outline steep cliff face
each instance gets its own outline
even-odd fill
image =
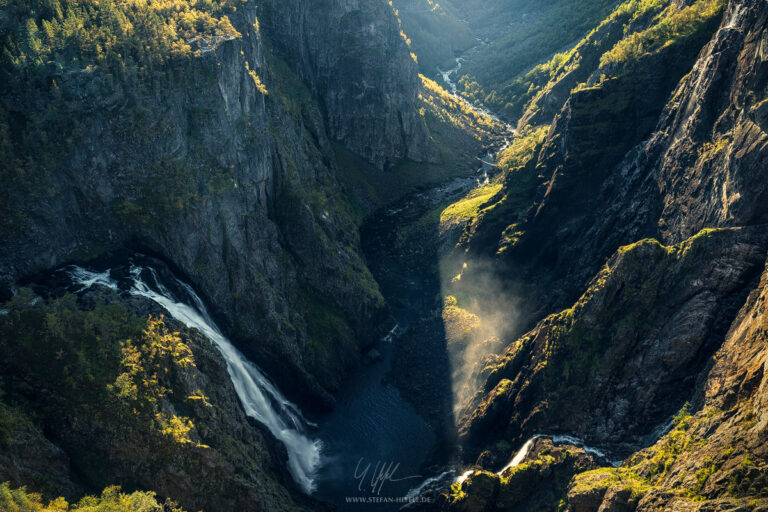
[[[654,444],[632,456],[617,469],[605,468],[577,476],[568,488],[568,510],[590,512],[605,509],[617,494],[627,494],[628,482],[634,482],[630,510],[646,511],[662,509],[677,510],[768,510],[768,469],[766,465],[765,370],[766,360],[764,332],[765,326],[766,273],[762,274],[759,285],[755,287],[732,324],[722,346],[718,351],[702,385],[698,387],[693,410],[686,410],[677,417],[671,429]]]
[[[763,423],[754,405],[759,403],[765,347],[758,349],[766,247],[766,190],[763,167],[767,145],[762,112],[766,90],[765,38],[768,13],[765,4],[747,0],[721,5],[698,2],[676,3],[631,22],[627,34],[597,59],[584,53],[540,90],[528,106],[527,123],[547,123],[547,113],[559,107],[542,143],[532,125],[525,125],[509,156],[515,162],[501,186],[467,223],[460,244],[469,251],[459,256],[469,263],[452,289],[469,294],[490,275],[527,300],[509,317],[529,321],[553,311],[502,353],[480,362],[473,370],[483,384],[460,421],[467,459],[494,470],[503,465],[514,447],[535,433],[573,433],[625,460],[620,467],[585,472],[560,488],[561,506],[573,511],[622,510],[760,510],[765,507]],[[563,96],[574,76],[588,76],[579,64],[600,61],[583,85]],[[456,488],[444,507],[463,507],[472,485]],[[588,38],[611,35],[610,24],[604,24]],[[667,29],[679,34],[665,42],[656,37]],[[685,19],[699,20],[694,25],[679,24]],[[486,497],[476,509],[494,503]],[[668,419],[683,407],[673,423]]]
[[[138,70],[116,71],[104,65],[88,67],[84,56],[79,66],[46,64],[10,75],[3,92],[3,237],[5,248],[0,265],[2,280],[7,283],[32,272],[125,246],[159,255],[177,267],[207,298],[225,328],[263,366],[283,368],[276,376],[289,392],[321,399],[312,402],[329,404],[346,367],[356,362],[358,350],[376,334],[368,327],[380,321],[384,303],[359,253],[356,230],[335,177],[331,141],[336,141],[382,168],[404,158],[427,160],[436,154],[416,104],[420,80],[390,7],[377,1],[260,4],[269,28],[261,32],[255,3],[244,3],[228,14],[233,28],[225,35],[187,41],[192,53],[161,68],[140,60]],[[34,88],[21,87],[25,73]]]
[[[534,434],[560,432],[576,435],[592,445],[611,448],[612,453],[626,455],[643,442],[651,429],[670,418],[691,395],[696,379],[719,344],[763,266],[768,242],[762,230],[747,229],[704,232],[673,248],[649,239],[620,249],[593,280],[586,292],[572,308],[546,318],[496,361],[485,363],[485,395],[466,417],[462,432],[468,445],[491,446],[495,439],[513,440],[515,446]],[[512,456],[505,452],[498,463]]]
[[[650,166],[665,161],[646,140],[658,136],[657,124],[680,79],[692,68],[702,47],[715,30],[723,5],[716,2],[701,2],[688,6],[671,4],[654,12],[633,11],[622,16],[626,6],[620,6],[603,26],[609,43],[614,36],[608,28],[623,17],[637,18],[637,24],[628,26],[633,30],[601,56],[583,83],[567,95],[553,119],[545,140],[522,173],[531,175],[536,184],[526,189],[528,196],[517,200],[525,204],[518,219],[508,219],[506,201],[501,194],[486,205],[487,213],[470,226],[471,236],[464,240],[470,259],[491,260],[502,269],[500,275],[515,276],[510,288],[526,295],[530,318],[536,318],[572,303],[604,262],[618,247],[646,237],[659,238],[665,242],[677,243],[704,228],[720,225],[701,223],[683,238],[665,239],[656,227],[659,221],[659,198],[655,197],[648,180],[648,193],[639,191],[638,180],[645,180],[654,172],[647,167],[638,171],[636,166]],[[550,94],[559,88],[560,81],[568,82],[574,78],[567,72],[546,86],[529,104],[530,120],[540,122],[553,107],[538,106],[557,99]],[[669,36],[665,45],[656,33],[670,30],[664,25],[681,23],[678,19],[691,16],[696,20],[677,36]],[[646,38],[656,41],[642,50],[624,56],[625,46],[631,47],[634,40]],[[502,193],[515,193],[521,180],[512,172]],[[569,73],[585,76],[585,70],[576,65]],[[521,134],[530,133],[532,125],[519,126]],[[591,48],[596,46],[589,42],[599,30],[582,43]],[[581,64],[591,60],[585,56],[575,58]]]
[[[311,2],[291,1],[268,1],[261,4],[263,25],[280,54],[291,66],[318,99],[330,137],[381,169],[390,167],[404,158],[420,161],[435,160],[437,155],[424,122],[418,112],[418,92],[420,85],[415,63],[400,31],[397,19],[388,3],[373,0]]]
[[[438,69],[447,70],[455,67],[457,55],[477,45],[478,41],[464,19],[460,19],[459,8],[447,2],[438,3],[431,0],[393,0],[392,5],[396,10],[413,52],[418,56],[418,63],[420,71],[429,77],[434,76]]]

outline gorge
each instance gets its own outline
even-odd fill
[[[105,511],[441,510],[446,511],[768,511],[767,315],[768,199],[768,7],[763,0],[464,0],[258,0],[0,1],[0,483],[0,510]]]

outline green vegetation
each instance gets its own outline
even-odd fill
[[[235,0],[133,0],[122,2],[107,0],[96,2],[77,0],[62,2],[58,0],[36,0],[14,1],[4,0],[0,5],[2,12],[0,34],[3,56],[3,72],[8,74],[50,65],[60,68],[85,68],[89,65],[104,66],[114,71],[124,70],[130,67],[154,67],[164,64],[168,59],[188,56],[194,53],[191,44],[197,39],[204,46],[212,46],[222,39],[240,37],[227,16],[238,8]]]
[[[703,442],[692,432],[696,429],[687,403],[674,418],[672,430],[653,446],[641,452],[618,468],[602,468],[579,474],[573,479],[572,492],[576,494],[586,494],[597,489],[602,495],[610,488],[629,490],[633,500],[637,500],[660,483],[679,456]],[[706,464],[696,475],[698,483],[697,489],[682,492],[683,496],[693,497],[700,489],[710,474],[710,466]]]
[[[515,243],[520,234],[515,227],[533,203],[536,191],[540,183],[535,167],[535,156],[546,138],[549,130],[548,125],[520,132],[502,153],[498,161],[502,173],[489,184],[470,191],[464,198],[448,207],[442,212],[440,220],[443,231],[455,224],[464,224],[464,229],[458,244],[463,245],[472,240],[484,247],[489,239],[485,239],[503,232],[502,239],[497,248],[499,254]]]
[[[24,487],[13,489],[8,482],[0,483],[0,510],[7,512],[184,512],[169,500],[164,504],[159,503],[154,492],[144,492],[138,491],[128,494],[122,493],[119,486],[113,486],[105,488],[100,496],[88,496],[84,497],[74,504],[69,504],[65,498],[61,497],[45,502],[40,494],[28,492]]]
[[[430,115],[439,122],[449,124],[460,130],[472,135],[480,140],[483,134],[489,131],[497,131],[501,128],[499,123],[493,120],[490,116],[480,113],[474,109],[466,101],[459,99],[448,93],[434,81],[420,74],[423,89],[419,95],[419,99],[422,104],[420,111],[422,116]]]
[[[442,316],[446,334],[446,338],[449,344],[463,344],[481,327],[480,318],[476,315],[458,306],[457,299],[451,295],[444,298],[444,306],[442,312]]]
[[[107,389],[113,392],[135,412],[142,411],[154,416],[155,428],[178,444],[194,443],[189,434],[195,427],[191,420],[159,409],[159,401],[173,393],[164,374],[195,365],[193,355],[188,345],[183,341],[178,332],[170,332],[165,325],[162,317],[153,319],[150,315],[140,343],[136,344],[129,339],[121,342],[121,359],[120,372],[113,385],[108,385]],[[186,398],[207,403],[207,399],[201,390]],[[197,441],[195,446],[206,447]]]
[[[473,23],[481,26],[485,25],[505,27],[491,44],[481,47],[463,69],[459,84],[461,93],[471,101],[480,102],[511,119],[515,119],[522,113],[522,103],[517,97],[524,90],[521,84],[513,85],[516,79],[553,55],[572,45],[600,23],[619,2],[615,0],[602,0],[591,2],[576,2],[565,0],[556,0],[543,9],[541,3],[534,0],[524,0],[481,2],[477,1],[466,4],[467,11],[481,13]]]
[[[453,484],[446,498],[449,503],[454,505],[466,503],[467,507],[462,510],[511,510],[526,512],[559,510],[558,506],[565,501],[568,487],[573,475],[594,467],[590,460],[581,453],[568,448],[555,446],[545,439],[537,442],[535,457],[506,470],[500,475],[482,471],[475,472],[462,484]]]
[[[478,215],[483,207],[502,189],[502,185],[497,178],[492,183],[478,187],[469,192],[465,197],[443,210],[440,216],[440,230],[445,231],[450,227],[454,225],[462,225],[467,222],[474,220]]]
[[[652,446],[635,454],[618,468],[604,468],[579,474],[574,479],[571,490],[575,494],[589,494],[597,491],[602,495],[610,488],[630,491],[633,498],[638,499],[653,489],[669,490],[682,499],[698,502],[714,497],[711,493],[702,494],[708,481],[723,468],[730,459],[737,456],[732,444],[721,451],[709,447],[712,425],[731,415],[714,408],[707,408],[693,415],[687,403],[674,418],[672,429]],[[719,496],[725,490],[729,496],[741,499],[749,498],[764,504],[768,493],[768,471],[763,469],[757,471],[747,452],[736,467],[727,476],[727,488],[716,491]],[[684,468],[695,468],[692,476],[673,469],[680,461]]]
[[[206,195],[232,189],[234,170],[223,166],[216,157],[206,154],[200,135],[210,120],[201,100],[188,119],[186,152],[159,150],[177,137],[164,117],[169,88],[186,86],[201,88],[213,83],[216,69],[213,59],[196,58],[225,41],[242,37],[231,21],[242,21],[236,10],[247,6],[243,0],[140,0],[118,1],[0,0],[0,88],[7,101],[0,105],[0,177],[6,186],[0,202],[0,229],[12,237],[22,237],[36,205],[61,195],[61,177],[67,170],[68,157],[84,148],[78,142],[93,136],[93,127],[101,127],[104,145],[121,144],[120,134],[131,134],[134,154],[121,152],[120,160],[103,162],[105,169],[96,169],[116,181],[137,163],[134,155],[156,155],[151,164],[142,164],[151,179],[111,184],[124,193],[105,207],[121,222],[146,230],[152,226],[155,213],[172,214]],[[256,71],[243,63],[259,91],[268,93]],[[259,30],[256,24],[238,28],[245,34]],[[242,138],[252,142],[255,130],[251,127]]]
[[[560,101],[564,101],[566,95],[570,90],[583,84],[598,67],[601,56],[625,36],[630,26],[639,26],[660,12],[669,4],[669,0],[631,0],[621,4],[605,19],[575,46],[567,51],[557,54],[549,61],[538,65],[523,75],[518,77],[505,89],[509,98],[508,108],[516,112],[525,112],[524,122],[532,122],[538,113],[542,113],[545,123],[560,108],[562,104],[546,105],[545,96],[553,93],[555,88],[559,87]],[[543,120],[536,120],[535,125]]]
[[[13,396],[13,389],[29,389],[46,395],[38,397],[49,403],[54,415],[58,413],[57,401],[89,403],[108,399],[107,386],[113,383],[120,367],[120,340],[132,338],[141,339],[142,321],[120,306],[103,302],[90,311],[80,311],[75,296],[67,295],[38,307],[32,306],[41,300],[28,289],[24,289],[3,307],[11,311],[0,323],[0,365],[8,398]],[[37,382],[46,382],[49,386],[40,390]]]
[[[768,468],[764,465],[758,466],[748,451],[742,459],[740,463],[730,475],[727,482],[727,495],[742,498],[752,498],[757,497],[764,498],[768,498]]]
[[[606,492],[608,488],[616,488],[630,491],[630,495],[636,501],[649,491],[652,487],[645,479],[628,469],[623,467],[617,468],[601,468],[585,472],[576,476],[573,483],[572,491],[576,494],[586,494],[592,491],[598,490],[602,495]]]
[[[711,31],[713,23],[717,22],[726,5],[726,0],[700,0],[679,10],[673,6],[669,7],[654,25],[643,31],[634,33],[623,39],[611,50],[603,55],[600,62],[601,67],[626,63],[638,59],[645,54],[649,54],[683,39],[694,37]]]
[[[11,301],[0,305],[8,313],[0,316],[0,453],[18,468],[18,478],[48,500],[59,495],[79,499],[81,489],[97,491],[117,482],[133,489],[153,489],[189,503],[250,499],[274,500],[290,509],[291,497],[268,469],[264,446],[255,430],[230,428],[245,418],[230,390],[220,379],[226,379],[225,363],[215,356],[215,347],[193,330],[174,331],[175,322],[158,317],[142,317],[110,291],[90,292],[79,298],[69,294],[56,298],[42,298],[23,288]],[[111,487],[102,498],[86,498],[68,510],[108,512],[156,511],[148,493],[123,495]],[[136,498],[137,508],[119,508]],[[68,483],[75,474],[77,485]],[[67,510],[58,499],[59,510]]]
[[[37,413],[52,420],[75,406],[132,419],[180,444],[193,443],[189,433],[194,427],[190,419],[162,410],[161,403],[173,394],[178,372],[195,364],[190,348],[177,332],[170,332],[161,317],[141,320],[121,305],[99,301],[92,310],[83,311],[72,294],[35,307],[36,300],[29,290],[25,290],[3,307],[12,311],[0,325],[0,346],[3,352],[0,361],[7,401],[22,403],[30,400],[36,404]],[[192,398],[182,395],[177,398],[207,401],[201,390]]]
[[[616,77],[644,57],[676,44],[702,45],[714,29],[725,6],[725,0],[699,0],[691,5],[678,7],[669,0],[630,0],[623,2],[597,2],[589,5],[572,3],[582,11],[577,13],[569,12],[567,2],[561,2],[545,13],[536,13],[537,19],[531,26],[531,30],[540,23],[556,24],[558,19],[577,20],[567,24],[558,32],[549,28],[539,31],[550,37],[556,32],[555,40],[569,33],[557,48],[536,41],[536,37],[526,38],[528,26],[510,36],[503,36],[470,59],[459,82],[462,94],[472,101],[485,104],[513,119],[517,119],[525,112],[526,118],[543,109],[547,109],[545,123],[564,102],[570,89],[576,88],[588,80],[597,82],[601,74],[607,78]],[[551,92],[562,79],[561,90],[558,90],[559,105],[544,105],[543,95]],[[490,60],[496,60],[506,66],[502,70]],[[498,58],[506,52],[511,52],[510,58]],[[519,9],[534,8],[522,4]],[[536,48],[520,51],[535,44]],[[548,53],[540,53],[546,48],[551,48]],[[557,53],[564,46],[570,47]],[[578,41],[571,46],[570,41]]]

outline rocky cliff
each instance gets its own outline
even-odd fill
[[[455,261],[468,263],[447,287],[470,305],[472,293],[484,301],[472,311],[481,317],[494,303],[479,290],[491,279],[502,280],[504,293],[523,298],[507,312],[513,330],[530,332],[507,338],[507,350],[477,363],[473,371],[482,384],[459,420],[467,459],[493,471],[503,466],[528,437],[537,434],[572,434],[624,461],[618,468],[605,468],[577,475],[559,490],[551,506],[575,511],[622,510],[758,510],[765,506],[761,420],[756,410],[765,355],[758,345],[766,252],[764,157],[766,138],[761,115],[767,84],[764,52],[767,12],[764,3],[734,0],[726,5],[713,2],[658,2],[647,12],[637,2],[622,5],[586,39],[589,48],[576,46],[569,65],[559,69],[529,103],[516,145],[509,148],[505,174],[495,190],[468,216]],[[500,475],[483,488],[469,481],[453,489],[442,507],[471,510],[492,506],[510,475]],[[472,488],[498,489],[468,509]],[[611,24],[623,16],[625,29],[617,40]],[[599,59],[588,53],[602,47]]]
[[[227,16],[235,32],[188,41],[190,57],[171,59],[163,69],[140,60],[134,72],[90,65],[83,56],[79,66],[46,64],[34,69],[33,89],[22,87],[23,73],[10,71],[3,93],[3,236],[2,279],[7,284],[29,273],[125,246],[158,255],[175,266],[205,295],[223,324],[251,356],[266,366],[284,368],[276,376],[286,387],[329,404],[345,367],[355,362],[357,350],[371,338],[370,326],[381,318],[383,301],[359,254],[356,230],[336,180],[332,143],[337,142],[382,169],[406,157],[415,160],[433,159],[436,153],[417,105],[420,80],[391,8],[379,2],[265,3],[257,8],[264,21],[260,27],[255,3],[244,3]]]
[[[397,20],[389,5],[372,0],[351,2],[267,2],[261,6],[264,25],[279,52],[318,99],[329,136],[380,168],[390,167],[404,158],[420,161],[437,159],[436,148],[430,143],[428,130],[418,112],[417,96],[420,85],[416,70],[416,64],[401,34]]]
[[[371,204],[355,205],[336,174],[355,175],[363,167],[384,182],[404,179],[390,170],[398,163],[436,162],[440,153],[425,118],[422,81],[391,6],[379,0],[304,2],[222,0],[202,3],[31,2],[2,4],[0,19],[0,178],[4,183],[0,197],[0,300],[19,300],[19,282],[42,270],[96,258],[107,259],[124,250],[148,254],[163,260],[199,292],[224,331],[293,399],[316,410],[331,407],[345,372],[359,361],[361,350],[377,339],[387,309],[361,255],[356,222]],[[82,351],[86,368],[58,367],[55,354],[18,354],[29,374],[18,376],[10,359],[4,361],[2,389],[4,417],[11,429],[0,462],[0,477],[36,491],[74,496],[118,482],[130,488],[152,490],[196,510],[272,510],[320,506],[301,497],[284,471],[285,455],[267,432],[247,422],[216,353],[193,333],[182,330],[198,361],[198,370],[183,371],[173,386],[206,388],[211,408],[195,401],[163,402],[157,413],[188,418],[197,426],[180,443],[166,442],[164,431],[184,434],[189,424],[170,421],[152,432],[152,417],[120,423],[131,414],[79,401],[85,382],[63,395],[51,395],[43,383],[26,379],[43,371],[82,371],[101,390],[118,376],[93,375],[94,355],[64,343],[63,353]],[[4,346],[36,332],[42,340],[71,334],[37,332],[30,323],[19,324],[17,315],[40,317],[60,303],[42,305],[30,298],[32,311],[3,308]],[[112,351],[131,334],[101,326],[99,335]],[[480,144],[473,129],[465,129],[455,140],[477,151]],[[410,173],[410,187],[420,183],[423,177]],[[19,447],[29,441],[34,448],[22,454]],[[44,418],[29,412],[46,409]],[[445,123],[433,115],[432,126]]]
[[[0,331],[3,355],[0,361],[2,396],[0,407],[0,479],[26,485],[48,497],[63,496],[70,500],[117,483],[130,490],[152,490],[164,498],[170,497],[190,510],[301,510],[319,506],[298,490],[285,468],[286,451],[263,427],[246,419],[219,351],[202,335],[162,316],[163,310],[137,298],[123,297],[103,287],[78,298],[57,288],[35,286],[40,295],[25,287],[10,302],[4,303]]]

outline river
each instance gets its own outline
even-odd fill
[[[397,510],[410,500],[418,500],[418,491],[428,483],[454,478],[455,430],[450,364],[440,312],[442,304],[438,266],[438,225],[415,246],[402,247],[397,244],[398,231],[420,220],[427,211],[453,203],[474,187],[487,183],[499,148],[498,144],[480,159],[479,169],[468,169],[465,176],[410,195],[370,215],[361,229],[361,240],[367,262],[391,310],[393,329],[375,345],[375,356],[349,375],[337,397],[337,406],[328,414],[307,421],[296,406],[286,399],[263,372],[241,354],[216,325],[193,288],[164,271],[162,278],[140,254],[123,261],[102,262],[90,268],[70,267],[63,269],[79,292],[98,285],[146,299],[162,307],[175,319],[207,336],[222,353],[244,411],[267,427],[287,448],[289,469],[301,490],[336,506],[340,510],[360,510],[364,502],[367,510]],[[462,64],[458,59],[456,73]]]
[[[454,426],[449,363],[440,314],[440,285],[437,270],[437,225],[434,240],[425,240],[422,247],[397,248],[397,230],[418,220],[427,211],[440,205],[448,205],[477,185],[477,177],[456,179],[423,192],[413,194],[371,215],[361,229],[362,244],[370,268],[391,310],[396,327],[374,347],[383,356],[377,362],[357,368],[344,385],[335,410],[320,421],[318,436],[323,445],[323,458],[317,480],[318,497],[336,504],[340,510],[360,510],[360,502],[349,500],[363,498],[377,510],[397,510],[406,502],[408,493],[429,478],[442,472],[454,454],[453,445]],[[372,475],[377,465],[395,469],[394,474],[378,488],[372,488]],[[371,469],[362,477],[369,464]],[[375,500],[389,501],[374,504]]]

